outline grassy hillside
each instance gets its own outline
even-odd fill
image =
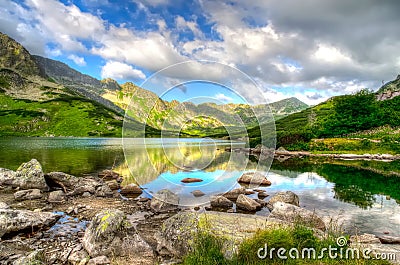
[[[325,102],[297,113],[288,116],[276,121],[277,147],[283,147],[289,150],[299,150],[335,152],[355,151],[364,152],[370,151],[376,153],[388,152],[389,153],[400,153],[400,134],[397,132],[400,125],[400,97],[395,97],[385,100],[378,100],[376,94],[367,90],[363,90],[355,94],[340,96],[332,98]],[[255,127],[248,130],[252,145],[254,145],[260,142],[259,128]]]

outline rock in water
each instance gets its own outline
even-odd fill
[[[240,194],[237,199],[236,204],[237,208],[247,211],[256,211],[261,209],[262,207],[259,203],[252,199],[242,194]]]
[[[14,198],[17,200],[27,200],[40,199],[42,196],[41,191],[38,189],[30,189],[28,190],[24,190],[18,191],[14,193]]]
[[[195,190],[190,193],[192,193],[194,197],[201,197],[205,195],[205,193],[200,190]]]
[[[210,201],[211,207],[216,208],[221,208],[225,209],[228,208],[232,208],[233,204],[233,202],[223,196],[211,196]]]
[[[159,191],[155,194],[151,200],[150,205],[151,209],[156,212],[164,212],[173,211],[177,210],[179,203],[179,197],[171,191],[167,189],[164,189]]]
[[[244,173],[237,181],[240,183],[248,184],[252,185],[256,185],[267,186],[271,185],[271,182],[262,174],[258,172],[247,172],[249,173]]]
[[[119,210],[106,210],[96,215],[86,230],[82,242],[84,247],[91,257],[95,257],[104,255],[108,256],[112,255],[116,256],[129,257],[147,260],[154,260],[154,254],[152,249],[138,234],[134,228],[129,222],[125,214]],[[137,263],[132,261],[133,265]]]
[[[49,227],[56,223],[61,216],[53,213],[45,212],[36,212],[24,210],[0,209],[0,238],[11,236],[18,233],[25,232],[30,232],[38,230],[42,228]]]
[[[143,191],[142,190],[139,186],[133,183],[131,183],[121,189],[120,193],[125,196],[128,195],[138,195],[142,194]]]
[[[201,182],[204,180],[197,178],[185,178],[181,180],[181,182],[186,183],[192,183]]]
[[[279,192],[273,195],[268,202],[267,206],[270,211],[272,211],[275,203],[278,202],[282,202],[290,204],[297,206],[299,206],[299,199],[298,195],[290,191],[287,191],[283,192]]]
[[[290,204],[283,202],[276,202],[273,207],[272,211],[268,217],[268,219],[277,219],[285,221],[291,223],[299,223],[306,226],[319,229],[325,232],[326,226],[322,219],[313,212],[303,208]]]
[[[239,187],[241,188],[237,188],[227,192],[223,194],[223,196],[231,200],[237,200],[238,196],[241,194],[246,194],[246,189],[243,187]]]

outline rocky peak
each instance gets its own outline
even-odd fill
[[[381,101],[384,100],[388,100],[400,95],[400,74],[399,74],[396,79],[385,84],[377,91],[376,95],[377,99]]]
[[[119,84],[114,79],[108,78],[104,78],[106,79],[102,79],[101,82],[103,84],[104,88],[106,88],[112,90],[121,90],[121,88]]]
[[[44,76],[43,72],[40,71],[40,69],[28,51],[20,44],[13,39],[6,35],[0,32],[0,68],[6,68],[14,70],[23,75],[37,75]]]

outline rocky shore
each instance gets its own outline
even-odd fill
[[[306,157],[321,157],[337,159],[352,160],[368,160],[389,161],[400,160],[400,155],[382,154],[328,154],[315,154],[310,152],[304,151],[288,151],[282,148],[278,148],[277,150],[267,148],[259,146],[253,148],[233,148],[233,149],[229,147],[224,150],[230,152],[242,152],[257,156],[262,159],[271,158],[275,158],[279,160],[284,160],[295,157],[301,158]]]
[[[178,264],[191,248],[191,243],[196,231],[205,228],[211,233],[228,239],[224,247],[224,256],[229,258],[236,252],[239,245],[245,238],[249,238],[259,229],[271,229],[275,227],[290,226],[299,221],[304,225],[312,227],[318,236],[323,236],[329,231],[329,224],[310,210],[300,207],[299,197],[291,191],[281,191],[270,197],[262,187],[272,184],[261,174],[256,172],[243,174],[237,181],[245,186],[211,197],[210,206],[183,209],[178,207],[180,197],[166,189],[158,191],[151,199],[143,196],[141,188],[134,183],[121,187],[122,179],[118,174],[110,170],[103,171],[96,176],[92,175],[77,177],[61,172],[44,173],[38,160],[33,159],[23,164],[16,171],[0,168],[0,264]],[[374,251],[389,250],[397,253],[399,262],[400,258],[399,238],[388,236],[377,238],[371,234],[363,237],[353,237],[352,242],[373,245]],[[253,213],[265,207],[271,212],[267,217],[242,213]],[[199,190],[193,193],[194,197],[205,195]],[[250,194],[257,194],[257,199],[249,198]]]

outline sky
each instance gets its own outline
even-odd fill
[[[76,0],[0,0],[0,31],[7,34],[22,44],[32,53],[61,61],[82,72],[100,79],[110,77],[121,83],[131,81],[139,85],[159,70],[172,65],[192,60],[207,60],[220,63],[239,70],[254,80],[260,89],[257,93],[243,83],[236,92],[252,103],[264,102],[259,98],[264,97],[270,102],[293,96],[309,104],[316,104],[336,95],[353,93],[362,88],[376,90],[385,82],[395,79],[400,72],[400,2],[396,0],[377,1],[373,0],[354,1],[346,0],[304,0],[300,1],[280,0],[193,0]],[[214,71],[202,72],[194,66],[184,70],[170,71],[175,84],[179,83],[180,78],[186,80],[197,80],[199,75],[203,76],[212,75]],[[224,93],[216,88],[214,96]]]

